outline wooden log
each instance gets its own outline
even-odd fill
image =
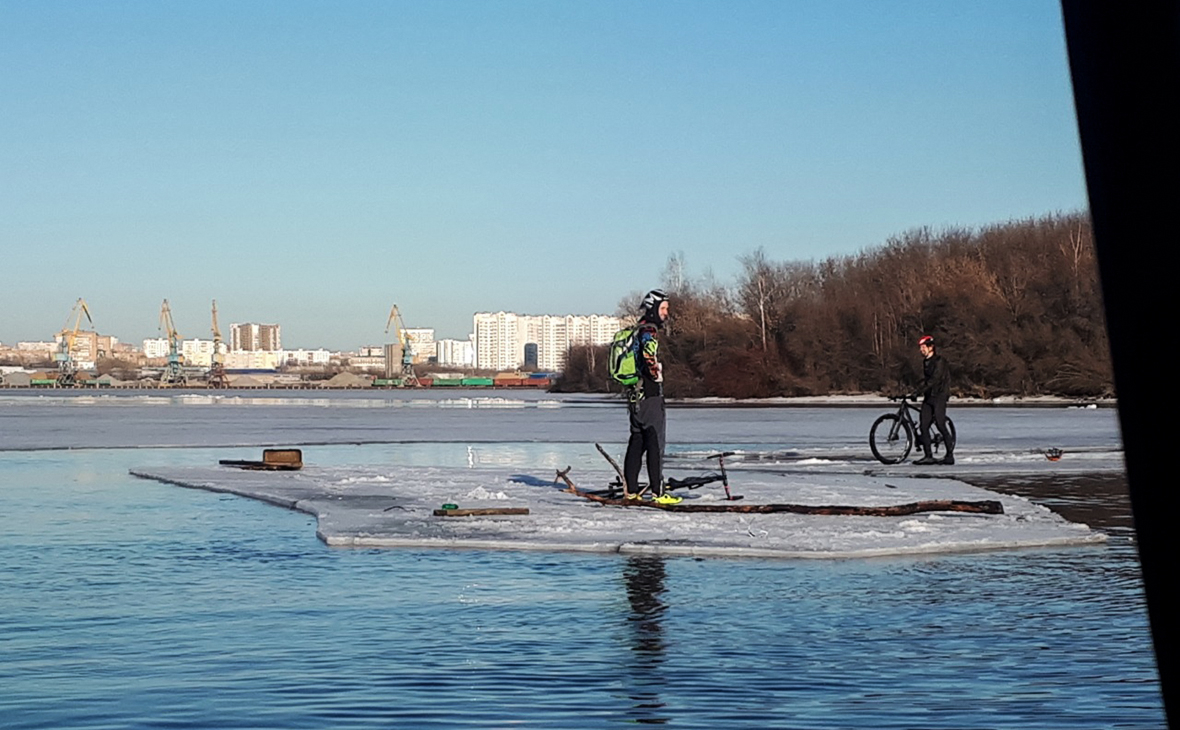
[[[887,506],[808,505],[792,504],[665,504],[644,500],[629,500],[604,497],[578,489],[568,475],[570,467],[563,471],[557,471],[557,479],[565,482],[569,486],[565,491],[601,504],[626,507],[644,507],[674,512],[709,513],[787,513],[815,515],[868,516],[901,516],[927,512],[945,511],[986,514],[1004,514],[1001,502],[994,500],[968,501],[954,500],[930,500]]]
[[[279,464],[267,463],[262,461],[240,460],[219,460],[219,465],[229,466],[242,469],[253,470],[286,471],[293,471],[302,469],[302,464]]]
[[[433,516],[448,517],[484,516],[491,515],[529,515],[529,508],[513,507],[504,507],[502,508],[442,509],[434,509]]]

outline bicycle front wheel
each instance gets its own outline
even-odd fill
[[[872,452],[876,459],[885,464],[895,464],[904,460],[911,451],[913,444],[913,434],[910,424],[894,414],[886,414],[879,417],[873,424],[870,431],[870,445]]]

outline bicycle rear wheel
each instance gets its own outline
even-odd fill
[[[885,464],[895,464],[904,460],[911,451],[913,444],[913,434],[910,424],[894,414],[886,414],[879,417],[873,424],[870,431],[870,445],[872,452],[876,459]]]

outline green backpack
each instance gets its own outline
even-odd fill
[[[625,386],[633,386],[639,382],[639,374],[636,349],[637,345],[636,339],[638,332],[638,327],[620,329],[614,336],[609,349],[609,372],[612,379]]]

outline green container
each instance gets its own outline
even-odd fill
[[[462,385],[464,381],[458,378],[435,378],[432,382],[432,387],[458,387]]]
[[[487,377],[468,377],[462,379],[462,385],[472,387],[491,387],[494,383],[493,378]]]

